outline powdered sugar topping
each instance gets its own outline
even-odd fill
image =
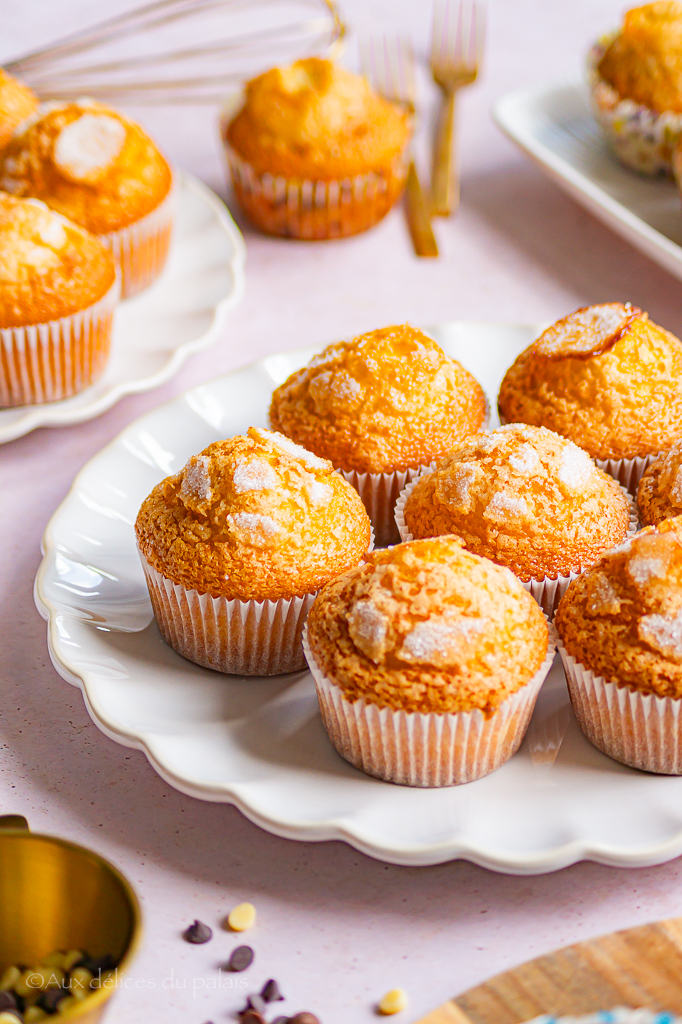
[[[77,182],[95,180],[118,156],[124,144],[127,132],[125,125],[117,119],[106,114],[86,113],[63,128],[54,143],[53,160],[58,169],[68,178]]]
[[[525,475],[532,474],[537,468],[539,461],[538,453],[532,445],[528,443],[524,443],[520,447],[517,452],[509,456],[509,462],[511,466],[519,472]]]
[[[60,220],[53,216],[43,225],[39,228],[39,234],[41,241],[52,248],[57,249],[62,248],[66,242],[66,233],[63,225]]]
[[[513,495],[505,491],[497,491],[487,506],[486,513],[495,516],[501,515],[503,516],[510,515],[513,517],[519,516],[520,517],[528,515],[529,510],[526,502],[524,498]]]
[[[370,598],[364,598],[357,601],[352,607],[348,618],[349,632],[356,646],[374,662],[378,664],[385,649],[385,643],[388,632],[389,620]]]
[[[639,620],[638,632],[641,639],[666,657],[674,661],[682,661],[682,610],[673,617],[669,617],[656,613],[644,616]]]
[[[186,506],[202,512],[209,506],[213,498],[213,491],[210,472],[211,460],[209,456],[195,455],[190,458],[184,468],[182,481],[179,493],[179,497]]]
[[[454,619],[446,615],[431,618],[418,623],[405,637],[398,655],[407,662],[424,662],[438,666],[448,664],[461,652],[463,643],[468,646],[486,627],[489,621],[484,618],[462,616]]]
[[[541,354],[549,356],[597,354],[608,346],[611,341],[627,324],[632,316],[641,312],[628,304],[614,303],[606,303],[580,309],[559,321],[546,330],[536,341],[535,348]]]
[[[665,578],[666,572],[666,565],[662,559],[655,557],[649,557],[642,555],[635,555],[628,560],[627,567],[628,573],[636,584],[644,585],[654,578]]]
[[[676,507],[682,507],[682,465],[678,469],[670,489],[670,498]]]
[[[261,440],[272,444],[292,457],[302,461],[308,466],[313,469],[329,470],[329,463],[325,460],[320,458],[294,442],[281,433],[260,428],[254,428],[254,431]]]
[[[263,547],[270,546],[272,539],[280,532],[280,525],[271,517],[260,513],[239,512],[226,515],[226,521],[235,531],[243,542],[254,547]]]
[[[594,464],[585,452],[572,442],[568,442],[562,452],[558,476],[560,481],[571,489],[579,489],[585,486],[588,482],[595,469]]]
[[[331,486],[320,481],[312,480],[308,482],[307,489],[311,503],[315,506],[327,506],[333,497],[333,490]]]
[[[278,482],[276,474],[272,467],[264,460],[255,458],[247,461],[241,461],[236,464],[233,474],[233,486],[237,494],[255,490],[267,490],[276,488]]]

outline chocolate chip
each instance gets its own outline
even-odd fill
[[[226,965],[226,969],[233,972],[241,972],[247,969],[252,963],[254,959],[254,951],[249,945],[242,945],[234,949]]]
[[[318,1017],[307,1011],[301,1011],[289,1019],[289,1024],[320,1024]]]
[[[5,990],[0,990],[0,1012],[5,1011],[12,1010],[17,1008],[17,1001],[15,996],[11,991]]]
[[[271,1024],[290,1024],[290,1018],[285,1016],[278,1016]]]
[[[281,1001],[285,998],[281,993],[277,982],[275,979],[271,979],[266,982],[261,991],[261,995],[267,1004],[276,1001]]]
[[[246,1010],[254,1010],[260,1014],[264,1014],[267,1008],[265,1000],[258,994],[253,994],[248,997],[247,1001]]]
[[[117,960],[110,953],[98,958],[93,958],[86,956],[82,957],[77,963],[73,964],[72,970],[78,967],[83,967],[88,970],[95,977],[99,977],[99,972],[103,972],[111,970],[117,966]]]
[[[56,1013],[59,1002],[69,994],[65,989],[49,989],[41,993],[37,1001],[38,1006],[50,1014]]]
[[[253,1009],[248,1009],[241,1014],[240,1017],[241,1024],[267,1024],[265,1017],[260,1013]]]
[[[184,931],[183,936],[187,942],[195,944],[202,944],[208,942],[212,937],[212,931],[210,927],[200,921],[196,920]]]

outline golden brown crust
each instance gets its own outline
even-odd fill
[[[625,14],[623,26],[619,34],[612,40],[598,66],[599,73],[621,96],[642,104],[659,113],[667,111],[682,112],[682,3],[665,0],[632,9]]]
[[[121,229],[141,219],[159,206],[171,188],[171,174],[169,166],[154,144],[138,125],[108,107],[91,100],[69,103],[46,103],[21,126],[2,155],[0,163],[0,187],[15,195],[39,198],[53,209],[95,234],[104,234]]]
[[[485,394],[475,378],[423,333],[406,324],[376,330],[350,341],[330,345],[304,368],[290,376],[273,394],[269,416],[273,427],[343,470],[374,473],[389,472],[425,464],[444,455],[457,438],[476,431],[485,423]]]
[[[521,422],[549,428],[581,445],[594,459],[629,458],[655,453],[672,445],[682,434],[682,344],[676,337],[650,321],[646,314],[618,302],[581,309],[557,322],[521,354],[504,376],[498,398],[500,413],[508,422]]]
[[[637,505],[642,523],[646,525],[655,525],[668,518],[682,514],[682,441],[665,452],[648,467],[640,482],[637,494]]]
[[[449,713],[479,709],[488,715],[536,674],[547,654],[548,628],[538,605],[509,571],[464,550],[459,537],[444,537],[433,540],[416,541],[376,551],[365,557],[364,563],[323,587],[308,617],[309,644],[322,671],[341,688],[349,702],[359,700],[408,712]]]
[[[8,143],[18,125],[33,113],[39,102],[32,90],[0,68],[0,149],[4,148]]]
[[[115,269],[112,256],[98,239],[53,212],[39,201],[18,199],[0,192],[0,327],[12,327],[43,323],[83,310],[104,296],[114,283]]]
[[[404,518],[414,538],[456,534],[461,537],[469,550],[510,568],[522,580],[571,574],[589,566],[609,548],[623,540],[629,525],[629,503],[614,479],[596,467],[587,454],[571,442],[546,429],[515,424],[468,437],[455,446],[434,471],[420,478],[405,503]]]
[[[569,654],[596,674],[636,690],[664,697],[682,698],[682,517],[665,520],[659,527],[648,527],[629,541],[607,554],[590,570],[570,585],[558,608],[555,624]]]
[[[226,137],[233,149],[260,174],[269,173],[290,178],[331,180],[368,172],[390,169],[407,144],[411,129],[409,112],[371,90],[365,78],[351,73],[328,60],[309,58],[284,68],[275,68],[247,83],[245,105],[227,127]]]
[[[137,541],[144,556],[158,572],[190,590],[243,600],[276,600],[314,592],[324,583],[358,563],[370,544],[370,522],[356,491],[327,463],[293,445],[287,438],[259,428],[250,428],[247,435],[216,442],[189,460],[183,470],[158,484],[142,505],[136,521]]]

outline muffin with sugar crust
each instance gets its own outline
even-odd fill
[[[372,90],[365,77],[351,73],[330,60],[310,57],[288,66],[273,68],[247,83],[238,111],[233,100],[223,113],[221,130],[236,197],[247,216],[266,233],[291,237],[322,240],[354,234],[375,225],[390,209],[401,195],[406,177],[413,114],[403,105],[395,104]]]
[[[291,375],[274,393],[270,409],[271,425],[319,456],[330,460],[359,491],[372,520],[378,546],[398,540],[392,513],[399,493],[420,468],[443,456],[458,438],[481,429],[486,419],[486,396],[477,381],[459,362],[447,356],[431,338],[407,324],[372,331],[349,341],[330,345],[302,369]]]
[[[17,126],[32,114],[38,105],[38,99],[31,89],[14,77],[0,68],[0,151],[8,144]]]
[[[646,525],[656,525],[669,518],[682,515],[682,440],[663,453],[648,467],[641,480],[637,492],[637,504],[641,522]]]
[[[474,780],[496,769],[513,755],[523,739],[539,689],[555,653],[543,612],[510,571],[465,550],[460,538],[449,536],[403,544],[367,555],[363,563],[323,587],[310,612],[304,646],[316,684],[323,722],[338,753],[366,773],[399,784],[427,787],[453,785]]]
[[[113,259],[104,246],[86,231],[51,211],[40,201],[17,199],[0,191],[0,406],[9,407],[44,403],[70,397],[94,382],[104,372],[110,349],[113,311],[118,298],[119,286]]]
[[[150,284],[161,272],[168,253],[173,215],[172,172],[167,162],[141,127],[110,108],[89,99],[66,103],[50,102],[42,104],[34,114],[21,124],[0,158],[0,187],[17,196],[38,198],[54,210],[95,234],[111,251],[121,270],[123,297],[133,295]]]
[[[682,517],[676,517],[646,529],[606,555],[570,587],[560,603],[556,618],[561,652],[573,705],[582,729],[595,746],[618,761],[640,769],[665,774],[682,774],[682,755],[679,741],[682,717]]]
[[[633,493],[652,457],[682,437],[682,344],[675,336],[650,321],[647,314],[634,306],[614,302],[582,308],[556,322],[519,356],[504,377],[497,400],[502,420],[546,427],[574,441]]]
[[[397,504],[396,518],[403,540],[453,534],[460,536],[468,549],[512,570],[540,603],[549,616],[571,580],[637,527],[632,503],[612,477],[596,467],[587,454],[570,441],[544,428],[512,424],[460,440],[433,471],[426,471],[405,489]]]
[[[621,29],[603,38],[591,50],[588,59],[593,111],[613,152],[626,165],[643,174],[672,174],[673,155],[682,135],[682,3],[665,0],[658,1],[626,11]]]
[[[214,443],[191,459],[181,471],[158,484],[141,506],[134,529],[157,623],[166,641],[188,659],[218,671],[248,675],[269,675],[299,670],[306,664],[300,644],[304,620],[317,590],[333,577],[357,564],[372,544],[370,522],[356,492],[330,465],[277,433],[253,427],[245,435]]]

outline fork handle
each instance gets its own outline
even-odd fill
[[[432,178],[432,214],[439,216],[448,216],[457,211],[460,197],[460,183],[459,168],[455,146],[456,90],[444,91],[438,119],[433,155]]]

